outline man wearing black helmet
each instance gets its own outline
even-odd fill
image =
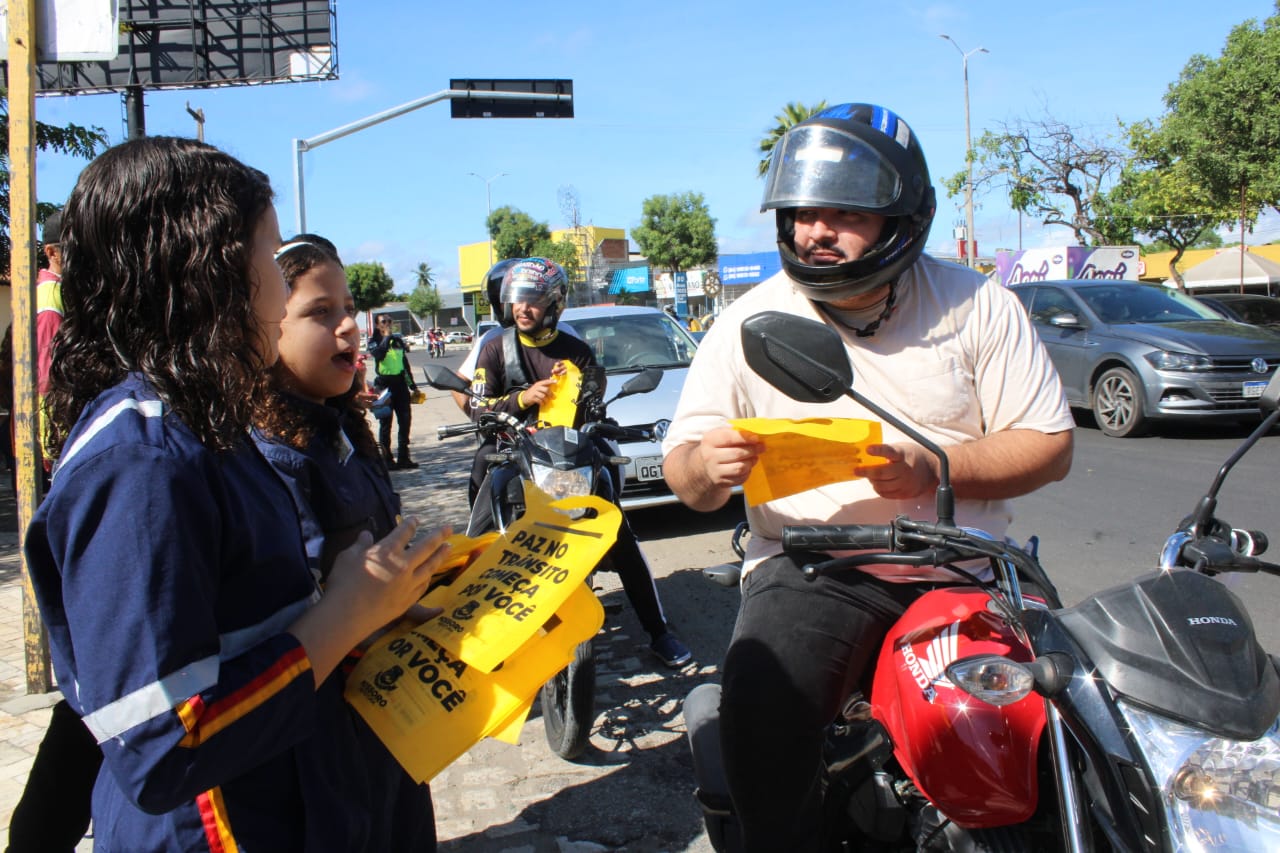
[[[841,104],[789,129],[773,150],[762,208],[775,210],[783,271],[727,307],[700,345],[664,444],[666,481],[684,503],[703,511],[718,509],[747,478],[763,450],[757,438],[727,426],[730,418],[877,418],[847,397],[825,405],[797,404],[750,371],[743,358],[739,329],[744,319],[763,311],[783,311],[823,322],[841,335],[860,391],[928,436],[947,452],[957,505],[957,522],[1003,535],[1012,518],[1008,500],[1066,476],[1071,464],[1073,423],[1057,375],[1016,298],[981,274],[922,254],[936,206],[923,151],[909,126],[889,110],[867,104]],[[721,711],[722,750],[731,793],[748,850],[816,850],[821,842],[820,779],[823,731],[852,687],[863,686],[884,636],[911,601],[946,577],[934,570],[878,565],[806,582],[799,561],[781,552],[782,526],[809,523],[884,523],[899,515],[932,517],[937,459],[887,423],[882,443],[868,449],[881,465],[846,463],[848,479],[747,509],[753,535],[744,562],[741,609],[724,665]]]
[[[580,339],[561,334],[558,321],[567,297],[567,276],[558,263],[538,257],[514,260],[504,271],[499,302],[508,327],[502,335],[481,346],[472,381],[471,413],[502,411],[529,422],[551,394],[557,376],[564,372],[567,361],[581,370],[596,365],[594,350]],[[609,555],[644,630],[650,635],[652,652],[670,668],[681,668],[693,658],[689,650],[669,628],[648,563],[625,517]],[[483,493],[484,459],[495,447],[491,444],[481,445],[472,474],[471,501]],[[621,481],[615,472],[614,488],[621,489]]]

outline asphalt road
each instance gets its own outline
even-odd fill
[[[718,513],[702,515],[677,506],[638,511],[629,515],[653,568],[670,621],[695,653],[695,663],[676,673],[665,670],[647,651],[647,639],[627,606],[614,577],[602,576],[602,598],[609,616],[596,645],[600,664],[597,724],[588,756],[575,764],[553,757],[546,745],[536,704],[518,747],[495,742],[480,743],[433,782],[443,851],[710,851],[692,793],[692,767],[683,738],[682,699],[696,685],[716,677],[737,608],[738,592],[714,586],[700,575],[703,568],[730,559],[729,534],[743,511],[736,501]],[[1141,439],[1109,439],[1082,418],[1072,472],[1067,479],[1016,501],[1013,536],[1039,535],[1041,560],[1070,605],[1089,593],[1153,569],[1161,543],[1178,521],[1192,510],[1222,464],[1248,431],[1239,427],[1165,428]],[[1218,515],[1238,526],[1262,530],[1280,539],[1280,434],[1272,432],[1236,467],[1222,492]],[[430,439],[423,471],[395,475],[409,505],[429,494],[436,518],[464,518],[466,473],[473,446],[458,440],[438,444]],[[1280,650],[1280,578],[1252,577],[1232,582],[1247,602],[1265,647]],[[418,418],[454,423],[460,416],[441,392],[434,392],[415,420],[415,436],[422,433]],[[462,353],[451,351],[444,364],[460,362]]]

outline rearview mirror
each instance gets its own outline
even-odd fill
[[[1064,312],[1051,316],[1048,320],[1048,324],[1055,327],[1064,328],[1083,328],[1083,324],[1079,318],[1074,314],[1069,312]]]
[[[626,396],[653,391],[661,383],[664,372],[661,368],[649,367],[629,379],[622,387],[619,396]]]
[[[741,340],[746,362],[752,370],[785,395],[801,402],[826,403],[841,397],[852,384],[853,375],[843,343],[836,332],[821,322],[780,312],[768,311],[750,317],[741,326]]]
[[[441,365],[430,364],[422,367],[426,384],[438,389],[462,392],[467,392],[470,384],[452,370]]]

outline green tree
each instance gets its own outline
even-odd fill
[[[62,127],[36,121],[36,146],[39,151],[64,154],[89,160],[106,147],[108,141],[104,129],[96,127],[88,128],[73,124]],[[6,90],[0,86],[0,280],[8,281],[11,265],[10,215],[10,177],[8,156],[9,146],[9,116]],[[42,202],[37,205],[37,220],[41,223],[62,205]]]
[[[776,123],[759,142],[758,149],[762,156],[758,164],[758,177],[764,177],[768,171],[773,149],[790,128],[825,109],[827,105],[825,100],[811,106],[805,106],[797,102],[789,102],[775,118]]]
[[[1129,127],[1129,141],[1133,155],[1121,171],[1119,180],[1097,203],[1099,228],[1109,243],[1132,242],[1136,234],[1157,240],[1175,252],[1169,262],[1169,272],[1179,289],[1184,289],[1182,276],[1177,266],[1186,251],[1208,235],[1217,240],[1214,229],[1233,220],[1233,211],[1229,208],[1214,208],[1214,202],[1185,158],[1175,156],[1170,150],[1167,135],[1147,120]]]
[[[358,311],[368,311],[386,304],[394,288],[394,281],[381,262],[353,262],[346,266],[346,276]]]
[[[1010,205],[1013,209],[1038,218],[1044,225],[1061,225],[1070,228],[1081,245],[1101,245],[1107,242],[1105,232],[1098,226],[1096,206],[1100,198],[1114,182],[1120,169],[1127,159],[1124,149],[1105,138],[1094,138],[1050,117],[1038,121],[1008,123],[997,131],[985,131],[973,146],[974,171],[973,186],[975,194],[1002,185],[1008,187]],[[955,197],[963,193],[968,170],[961,170],[943,181],[949,196]]]
[[[423,262],[418,265],[415,274],[417,285],[407,300],[410,311],[420,317],[430,316],[432,328],[438,326],[437,315],[443,306],[441,297],[435,284],[429,263]]]
[[[641,251],[655,268],[678,272],[713,263],[717,259],[718,249],[715,234],[715,219],[710,216],[702,194],[689,191],[677,194],[652,196],[643,202],[641,225],[632,230],[632,235]]]
[[[541,240],[550,240],[550,227],[545,223],[536,221],[529,214],[508,206],[504,206],[493,210],[487,220],[487,226],[497,260],[532,256],[536,254],[534,250]]]
[[[1186,64],[1177,82],[1171,85],[1165,97],[1167,112],[1161,126],[1172,155],[1185,159],[1217,208],[1232,207],[1239,222],[1251,226],[1267,206],[1280,211],[1280,2],[1275,3],[1277,13],[1259,25],[1253,18],[1233,28],[1218,59],[1196,54]]]

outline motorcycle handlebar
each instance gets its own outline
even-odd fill
[[[480,430],[480,426],[475,423],[468,423],[464,424],[444,425],[437,427],[437,436],[439,440],[454,437],[476,433]]]
[[[782,541],[784,550],[818,551],[822,552],[843,550],[892,549],[894,541],[894,533],[892,525],[856,525],[788,525],[783,528]]]

